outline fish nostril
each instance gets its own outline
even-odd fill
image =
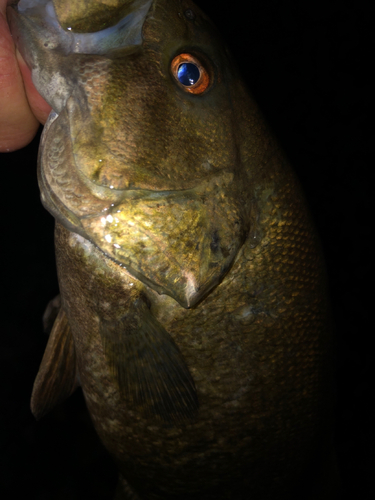
[[[195,16],[196,17],[194,13],[191,9],[187,9],[184,13],[185,18],[186,18],[191,21],[195,20]]]

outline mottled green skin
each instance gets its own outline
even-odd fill
[[[56,250],[62,305],[72,331],[80,383],[97,432],[116,462],[128,486],[119,487],[117,498],[136,498],[124,492],[130,488],[143,500],[199,499],[203,500],[238,499],[271,500],[296,497],[307,499],[313,483],[317,490],[310,498],[335,498],[321,477],[330,448],[332,401],[332,343],[323,265],[319,245],[299,187],[276,142],[272,138],[211,23],[190,1],[155,0],[143,27],[143,49],[122,57],[71,55],[60,64],[78,68],[71,101],[46,128],[40,156],[40,181],[44,203],[57,219]],[[148,399],[137,403],[121,385],[120,371],[135,363],[124,346],[133,327],[122,320],[130,316],[135,325],[144,310],[170,335],[193,382],[199,406],[186,415],[150,411]],[[173,57],[184,51],[200,54],[212,78],[212,86],[201,96],[188,95],[176,83],[168,68]],[[165,218],[159,216],[161,208],[143,201],[142,209],[134,213],[135,199],[124,196],[136,190],[169,191],[181,197]],[[108,225],[109,235],[124,250],[124,254],[107,245],[100,222],[111,204],[122,213],[122,232]],[[129,218],[144,231],[150,221],[154,224],[149,246],[144,247],[136,232],[132,240],[126,225]],[[177,269],[201,286],[186,299]],[[172,375],[169,388],[178,388],[166,402],[173,401],[182,386]],[[193,205],[182,196],[185,190],[192,190]],[[189,8],[195,12],[195,21],[182,14]],[[194,205],[198,223],[193,223],[190,207]],[[134,391],[141,386],[140,379],[133,378]],[[104,325],[121,325],[115,333]],[[137,303],[143,307],[130,314]]]
[[[56,237],[57,260],[63,305],[73,330],[81,382],[91,417],[104,444],[117,461],[120,471],[144,498],[237,498],[234,493],[237,486],[245,487],[249,498],[283,498],[283,491],[293,487],[314,451],[318,450],[317,461],[323,460],[329,445],[331,378],[330,336],[327,327],[327,309],[321,266],[311,226],[295,183],[276,167],[272,181],[259,185],[259,195],[254,201],[254,208],[259,216],[257,226],[257,246],[250,237],[241,250],[231,271],[223,281],[200,305],[186,311],[168,296],[160,295],[133,278],[91,245],[58,226]],[[99,319],[123,315],[128,303],[141,293],[147,295],[152,312],[164,326],[181,350],[196,384],[200,407],[196,420],[185,425],[166,425],[154,418],[144,419],[125,404],[109,373],[98,329]]]
[[[275,143],[269,137],[258,115],[247,108],[248,128],[259,138],[258,147],[243,139],[242,157],[246,159],[253,186],[248,198],[252,200],[252,223],[249,235],[229,273],[205,300],[192,309],[184,309],[168,296],[158,294],[135,279],[93,247],[58,227],[56,244],[60,283],[64,304],[75,338],[81,381],[89,410],[100,437],[117,462],[120,470],[143,498],[157,499],[178,498],[236,498],[236,488],[245,488],[247,492],[243,498],[269,499],[288,497],[304,468],[310,469],[315,482],[318,476],[308,462],[313,456],[315,465],[323,462],[329,447],[329,432],[331,423],[332,377],[331,342],[323,267],[317,241],[299,188]],[[111,379],[98,332],[98,318],[123,315],[127,302],[141,293],[147,296],[153,314],[160,321],[179,347],[195,382],[200,406],[196,420],[181,426],[168,426],[153,418],[144,419],[125,404]],[[323,489],[316,498],[323,498]]]

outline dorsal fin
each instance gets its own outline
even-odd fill
[[[31,401],[31,410],[35,417],[39,419],[72,394],[79,384],[76,362],[75,349],[72,334],[65,313],[61,307],[54,323],[38,373],[34,383]]]

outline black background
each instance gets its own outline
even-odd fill
[[[346,498],[375,498],[373,483],[375,464],[373,453],[375,444],[374,433],[372,340],[374,329],[371,321],[373,313],[373,191],[374,179],[372,153],[373,140],[374,80],[373,71],[375,34],[368,4],[360,1],[345,8],[342,1],[288,1],[266,0],[227,2],[201,0],[199,4],[218,26],[270,125],[281,142],[304,188],[321,237],[326,257],[338,342],[338,393],[336,439],[337,451]],[[93,430],[79,389],[70,399],[39,422],[35,421],[29,410],[30,394],[47,339],[42,330],[41,317],[47,302],[58,293],[53,246],[53,219],[40,205],[36,176],[37,137],[28,147],[14,153],[0,155],[1,175],[1,278],[0,410],[0,497],[6,499],[19,498],[26,487],[28,500],[111,500],[116,480],[116,471]]]

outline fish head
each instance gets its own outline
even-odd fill
[[[12,31],[31,70],[35,86],[53,109],[44,129],[39,156],[39,182],[44,205],[64,226],[89,240],[134,276],[159,293],[169,295],[186,308],[194,306],[220,283],[232,265],[249,232],[251,180],[241,154],[242,121],[238,113],[244,93],[240,92],[240,79],[220,35],[204,13],[190,1],[154,0],[130,1],[125,16],[112,25],[96,32],[84,33],[62,26],[52,2],[41,0],[21,0],[10,12]]]

